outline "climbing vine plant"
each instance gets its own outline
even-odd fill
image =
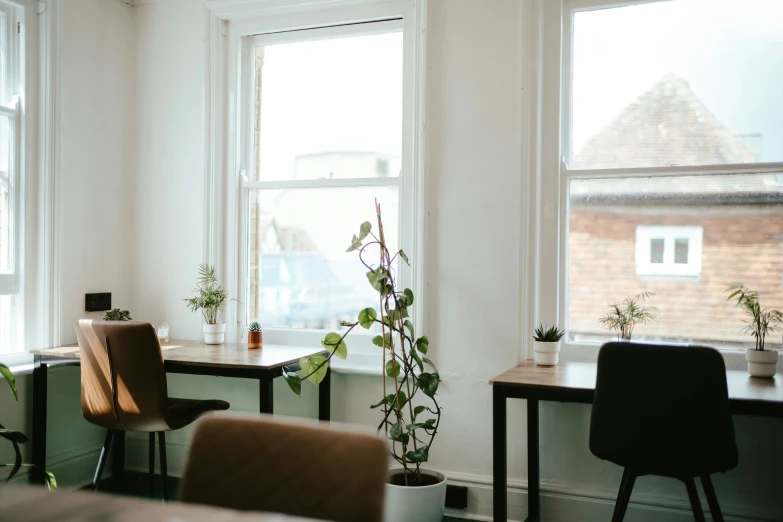
[[[428,460],[430,450],[438,432],[442,410],[437,401],[436,396],[441,380],[435,364],[428,358],[429,340],[425,335],[418,337],[410,317],[410,310],[414,303],[414,293],[410,288],[399,289],[396,280],[395,262],[401,261],[410,264],[407,256],[401,249],[392,256],[386,245],[380,206],[376,200],[377,229],[374,233],[371,222],[362,222],[358,235],[353,236],[348,252],[356,251],[365,268],[368,282],[378,294],[378,308],[369,307],[360,311],[355,322],[344,321],[340,324],[348,329],[342,334],[329,332],[322,342],[327,351],[326,355],[318,354],[301,359],[299,363],[303,377],[288,368],[283,368],[283,376],[294,393],[300,396],[302,380],[308,380],[317,385],[325,378],[330,359],[334,356],[344,359],[349,355],[345,338],[356,328],[374,329],[379,333],[371,341],[383,351],[383,394],[381,400],[369,408],[381,410],[383,417],[377,429],[385,433],[390,442],[390,455],[403,467],[405,486],[423,485],[420,466]],[[369,261],[371,255],[378,255],[376,263]]]

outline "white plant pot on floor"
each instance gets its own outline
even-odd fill
[[[756,377],[771,378],[775,376],[778,359],[778,351],[768,350],[761,350],[749,349],[745,351],[748,364],[748,370],[751,376]]]
[[[203,324],[204,340],[205,344],[216,345],[223,344],[224,342],[226,327],[225,322],[220,324]]]
[[[546,366],[556,366],[559,360],[560,342],[544,342],[534,341],[534,359],[537,365]]]
[[[386,485],[386,492],[384,522],[441,522],[444,514],[447,480],[443,474],[429,470],[421,469],[421,474],[431,478],[431,482],[439,481],[431,485],[411,487],[399,486],[390,483]],[[390,475],[392,477],[398,474],[402,476],[402,468],[391,470]]]

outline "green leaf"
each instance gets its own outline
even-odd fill
[[[355,235],[353,235],[352,240],[350,247],[346,250],[346,252],[350,252],[361,248],[362,246],[362,240]]]
[[[386,405],[392,404],[394,400],[394,394],[389,394],[377,404],[370,406],[371,409],[375,409],[381,406]]]
[[[26,443],[30,440],[26,435],[21,432],[15,430],[11,430],[3,428],[0,428],[0,437],[16,443]]]
[[[425,357],[423,360],[425,363],[432,367],[436,374],[438,374],[439,373],[436,366],[435,365],[430,359]]]
[[[407,256],[404,252],[403,250],[399,250],[398,254],[405,262],[409,267],[411,265]]]
[[[424,406],[418,406],[414,408],[413,419],[415,422],[416,417],[421,413],[426,410],[426,407]]]
[[[321,343],[324,347],[338,357],[345,359],[347,358],[347,346],[341,335],[333,332],[329,332]]]
[[[400,442],[402,440],[403,430],[403,425],[402,421],[398,420],[398,421],[394,423],[390,429],[389,435],[390,439],[396,441]]]
[[[409,334],[412,339],[415,338],[414,330],[414,326],[413,325],[409,320],[405,320],[403,324],[404,324],[404,327],[408,330]]]
[[[414,295],[411,289],[407,288],[403,290],[403,294],[407,297],[407,306],[411,306],[414,302]]]
[[[373,307],[369,307],[360,311],[358,315],[358,322],[363,328],[368,329],[372,326],[377,318],[377,314]]]
[[[387,332],[384,336],[376,335],[372,340],[373,344],[380,347],[387,349],[391,346],[391,333]]]
[[[400,365],[398,361],[395,360],[391,360],[386,363],[386,373],[389,377],[396,378],[400,375]]]
[[[366,222],[362,223],[360,227],[360,233],[359,238],[360,240],[364,240],[369,234],[372,229],[372,227],[371,223],[366,221]]]
[[[15,400],[18,400],[18,395],[16,386],[15,381],[15,376],[11,372],[10,368],[4,364],[0,363],[0,375],[2,375],[8,383],[11,389],[14,396]]]
[[[413,358],[417,364],[420,372],[424,371],[423,367],[423,363],[414,346],[410,351],[410,353]]]
[[[409,451],[406,455],[408,461],[412,463],[422,463],[428,461],[428,445],[424,445],[413,451]]]
[[[46,478],[47,484],[50,489],[57,489],[57,482],[55,476],[52,472],[45,471]]]
[[[436,424],[436,419],[429,419],[423,423],[415,423],[407,425],[406,429],[410,432],[420,428],[429,429],[434,429]]]
[[[285,381],[293,392],[298,396],[301,396],[301,378],[296,372],[292,372],[288,371],[286,367],[282,367],[283,375]]]
[[[327,371],[328,363],[323,355],[319,354],[315,354],[308,357],[300,359],[300,366],[307,379],[317,385],[325,378]]]
[[[438,373],[423,373],[418,376],[417,383],[418,385],[425,394],[431,397],[433,397],[437,392],[440,380]]]
[[[429,345],[429,342],[427,336],[423,336],[417,340],[416,343],[416,348],[423,354],[427,354]]]

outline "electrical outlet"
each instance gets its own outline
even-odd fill
[[[88,294],[85,294],[85,311],[91,312],[100,311],[106,311],[111,310],[111,293],[92,293]]]
[[[447,484],[445,506],[454,509],[467,509],[468,505],[468,488],[464,486],[458,486]]]

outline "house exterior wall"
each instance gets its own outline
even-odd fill
[[[660,309],[661,322],[637,327],[635,331],[639,336],[670,337],[700,342],[716,341],[734,343],[748,342],[752,339],[741,331],[745,317],[732,303],[726,301],[726,289],[731,283],[740,282],[759,292],[762,308],[783,309],[783,210],[777,205],[686,207],[663,206],[599,208],[583,206],[573,206],[569,219],[569,281],[568,322],[569,332],[583,334],[607,334],[597,320],[607,312],[608,304],[620,301],[626,296],[645,291],[656,293],[648,302]],[[635,262],[636,228],[641,225],[668,226],[703,226],[702,270],[699,276],[643,276],[637,274]],[[779,345],[781,341],[780,333],[774,333],[769,342]]]

